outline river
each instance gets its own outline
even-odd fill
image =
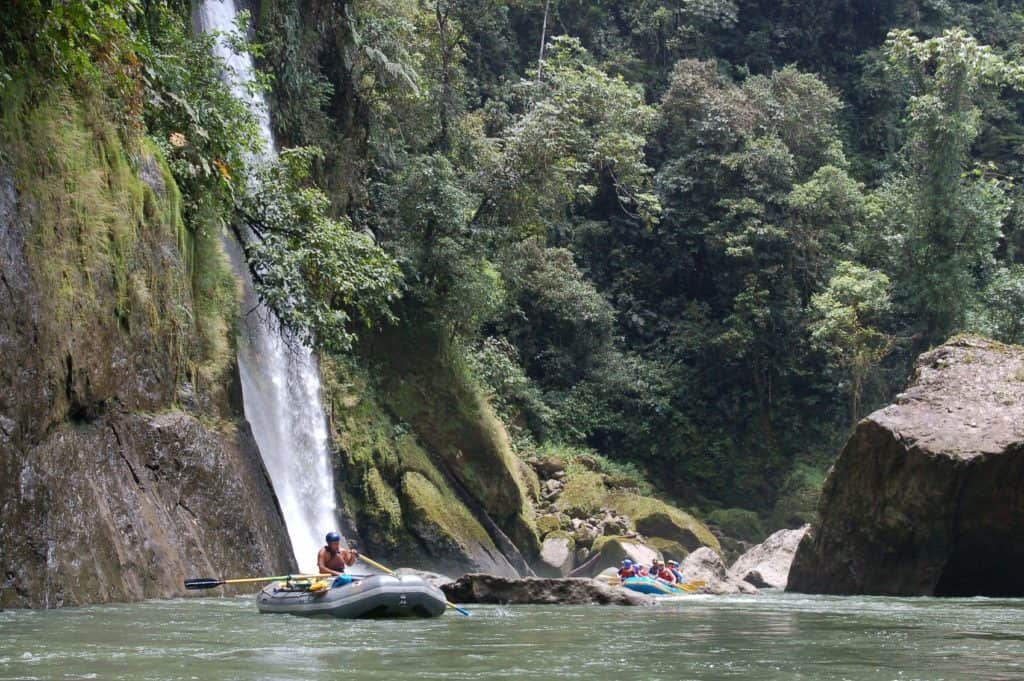
[[[252,598],[200,598],[59,610],[0,612],[0,679],[250,680],[531,679],[637,680],[748,679],[988,681],[1024,679],[1024,601],[987,599],[950,600],[812,597],[788,594],[768,594],[758,597],[691,597],[650,608],[601,607],[473,606],[470,619],[450,613],[438,619],[422,621],[354,621],[306,620],[287,615],[259,615]]]

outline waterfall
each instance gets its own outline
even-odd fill
[[[240,246],[227,236],[225,243],[237,275],[243,283],[242,317],[238,343],[237,359],[241,381],[245,416],[250,425],[282,510],[292,546],[300,571],[311,572],[316,568],[316,554],[325,533],[337,528],[333,476],[329,459],[327,426],[322,403],[318,365],[310,350],[298,343],[288,343],[276,315],[257,301],[251,278]],[[236,96],[246,102],[257,120],[265,143],[264,157],[250,159],[254,164],[264,161],[275,153],[267,104],[262,96],[253,93],[247,86],[253,82],[254,67],[250,54],[236,54],[223,39],[217,39],[214,53],[230,66],[231,86]],[[193,13],[197,31],[230,32],[234,27],[236,9],[234,0],[203,0]]]

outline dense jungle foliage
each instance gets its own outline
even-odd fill
[[[290,150],[268,169],[255,162],[253,121],[216,76],[226,68],[190,30],[185,0],[13,0],[0,9],[0,82],[8,108],[44,79],[63,79],[74,88],[103,92],[113,117],[153,138],[168,159],[192,212],[217,211],[228,224],[250,224],[258,234],[248,255],[263,296],[300,336],[328,353],[359,352],[359,335],[400,318],[434,325],[456,345],[511,431],[518,452],[591,450],[619,465],[643,469],[664,493],[702,510],[743,506],[784,525],[807,518],[822,475],[853,422],[901,388],[916,353],[961,331],[981,332],[1007,342],[1024,342],[1024,203],[1015,179],[1021,172],[1024,4],[1014,0],[636,0],[390,0],[263,0],[252,7],[251,48],[264,72],[279,145]]]

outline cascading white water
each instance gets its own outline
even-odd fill
[[[337,528],[333,477],[328,455],[328,438],[317,363],[309,349],[297,343],[286,343],[279,321],[270,310],[258,303],[241,248],[233,239],[226,238],[225,243],[237,274],[243,282],[242,320],[237,355],[245,412],[280,504],[299,568],[307,573],[316,568],[316,554],[325,533]],[[267,103],[249,88],[254,79],[253,61],[248,53],[237,54],[223,39],[217,39],[215,52],[230,68],[230,83],[235,95],[247,103],[258,122],[266,147],[264,156],[251,159],[253,163],[264,162],[275,153]],[[197,31],[229,33],[234,27],[236,8],[234,0],[203,0],[195,9]]]

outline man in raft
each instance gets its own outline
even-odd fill
[[[670,568],[664,564],[658,559],[654,559],[650,571],[650,575],[655,578],[671,585],[677,584],[677,578]]]
[[[354,564],[359,555],[357,549],[344,549],[340,547],[340,534],[332,531],[326,535],[326,545],[319,550],[317,558],[318,569],[321,574],[342,575],[346,567]]]

